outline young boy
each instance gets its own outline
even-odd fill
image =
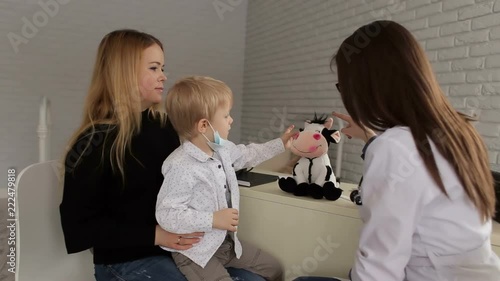
[[[167,247],[163,249],[173,252],[172,256],[177,266],[189,281],[200,280],[232,280],[224,267],[242,268],[259,275],[268,280],[283,280],[282,266],[275,258],[251,245],[239,240],[237,236],[239,193],[235,170],[254,166],[284,151],[292,135],[292,126],[280,137],[263,144],[237,145],[227,140],[228,134],[233,120],[230,115],[232,104],[232,92],[225,83],[208,77],[195,76],[179,80],[167,93],[166,106],[168,117],[184,143],[166,159],[162,167],[164,181],[157,198],[156,217],[161,228],[174,233],[182,233],[205,232],[204,236],[198,244],[187,250],[178,251]],[[188,237],[179,236],[177,243],[182,245],[183,239]]]

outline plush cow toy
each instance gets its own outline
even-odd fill
[[[338,187],[334,173],[333,173],[328,154],[328,147],[331,142],[338,143],[340,140],[340,132],[336,130],[330,130],[333,124],[333,119],[322,116],[318,118],[315,113],[313,121],[306,121],[303,129],[292,138],[292,142],[290,148],[291,152],[301,157],[294,167],[293,172],[293,177],[280,178],[278,183],[281,189],[286,192],[292,193],[297,196],[310,196],[316,199],[322,199],[323,197],[329,200],[336,200],[342,195],[342,190]]]

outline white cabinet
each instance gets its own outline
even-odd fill
[[[337,201],[317,200],[311,198],[297,197],[282,191],[275,182],[250,188],[240,187],[241,198],[240,205],[240,225],[237,233],[241,239],[254,244],[276,256],[284,265],[286,273],[286,280],[291,280],[301,275],[309,276],[314,275],[319,276],[347,278],[349,270],[352,266],[358,243],[361,226],[357,206],[348,200],[341,198]],[[500,256],[500,224],[495,222],[493,228],[492,242],[493,250]],[[341,188],[345,190],[343,196],[348,196],[350,192],[356,186],[351,184],[342,184]]]
[[[325,200],[317,200],[310,198],[299,198],[281,191],[276,183],[272,183],[251,188],[241,187],[240,216],[239,237],[243,240],[250,242],[269,252],[280,259],[284,265],[286,273],[286,280],[292,280],[296,277],[303,275],[309,276],[313,275],[320,276],[347,278],[349,270],[352,266],[358,242],[358,235],[361,225],[361,221],[358,216],[357,208],[353,203],[342,198],[334,202]]]
[[[500,223],[496,222],[493,223],[493,228],[492,232],[491,241],[493,250],[500,258]]]
[[[500,246],[494,246],[493,244],[492,248],[493,250],[497,255],[498,256],[500,257]]]

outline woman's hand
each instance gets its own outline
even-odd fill
[[[200,241],[204,234],[203,232],[198,232],[186,234],[177,234],[168,232],[163,229],[158,225],[156,225],[155,240],[155,245],[162,246],[177,250],[186,250],[191,248]]]
[[[283,144],[286,150],[287,149],[291,146],[291,140],[294,135],[298,133],[293,131],[294,125],[290,125],[285,131],[281,137]]]
[[[332,115],[341,119],[346,122],[347,122],[347,125],[343,128],[340,131],[346,135],[350,138],[355,138],[360,139],[366,142],[372,137],[377,135],[376,134],[373,130],[360,126],[354,122],[350,116],[345,114],[334,112],[333,111]]]

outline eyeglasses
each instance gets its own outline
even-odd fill
[[[337,83],[335,84],[338,91],[341,92],[339,83]]]

